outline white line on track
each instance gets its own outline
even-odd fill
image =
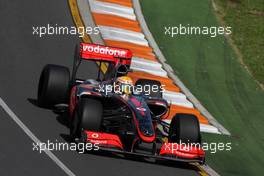
[[[0,104],[5,111],[16,123],[37,145],[37,143],[41,143],[41,142],[29,129],[16,115],[8,106],[2,99],[0,96]],[[48,156],[49,157],[69,176],[75,176],[75,174],[56,157],[52,152],[48,150],[44,150],[44,151]]]

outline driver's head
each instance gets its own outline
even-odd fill
[[[118,77],[116,83],[119,87],[120,85],[120,89],[122,93],[123,94],[130,95],[132,93],[133,83],[132,79],[130,77],[126,76],[120,76],[122,77]]]

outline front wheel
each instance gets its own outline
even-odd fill
[[[82,137],[81,136],[81,134],[82,130],[95,131],[100,131],[102,122],[102,116],[103,108],[102,103],[98,100],[94,99],[84,98],[85,99],[81,99],[77,106],[71,121],[70,128],[70,134],[73,139]]]
[[[168,138],[169,142],[174,143],[182,143],[189,144],[193,143],[198,144],[196,143],[201,143],[200,127],[199,122],[196,116],[189,114],[176,114],[171,121]]]

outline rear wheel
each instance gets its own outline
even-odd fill
[[[81,132],[83,128],[83,130],[95,131],[99,131],[101,128],[102,120],[102,116],[103,108],[102,103],[98,100],[86,98],[83,99],[82,98],[76,108],[74,115],[72,118],[72,121],[70,125],[70,134],[73,139],[82,137],[81,136]]]
[[[187,144],[194,143],[201,143],[201,139],[199,122],[196,116],[189,114],[176,114],[178,115],[174,116],[172,120],[170,125],[169,134],[168,138],[169,142],[174,143],[183,143]]]
[[[162,96],[161,83],[159,81],[146,79],[138,79],[135,84],[135,86],[141,86],[143,90],[143,92],[142,93],[147,96],[152,97],[158,98],[162,98]]]
[[[55,65],[51,65],[49,64],[44,67],[39,80],[38,91],[38,104],[43,107],[53,107],[54,105],[59,104],[67,103],[68,91],[69,87],[70,75],[69,69],[67,67]]]

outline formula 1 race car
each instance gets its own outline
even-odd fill
[[[123,49],[91,44],[82,43],[76,47],[73,69],[71,78],[68,68],[56,65],[46,65],[43,70],[40,77],[38,91],[38,103],[41,107],[52,108],[66,107],[69,114],[69,119],[70,135],[73,140],[80,142],[85,142],[99,145],[100,150],[104,150],[117,153],[122,153],[125,155],[133,155],[151,158],[189,162],[195,162],[204,163],[205,153],[200,147],[201,139],[199,123],[196,116],[188,114],[176,114],[169,124],[163,120],[169,113],[169,105],[167,101],[162,98],[162,86],[160,82],[156,80],[140,79],[133,84],[131,79],[127,75],[130,68],[132,54],[130,50]],[[98,75],[97,79],[89,79],[85,80],[76,78],[78,68],[82,61],[96,61],[99,65]],[[102,75],[100,69],[103,62],[108,64],[106,72]],[[145,86],[152,87],[152,89],[144,89]]]

